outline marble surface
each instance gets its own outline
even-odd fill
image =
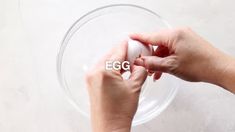
[[[89,121],[80,115],[76,110],[66,99],[63,90],[60,88],[56,73],[56,56],[59,49],[60,43],[65,33],[72,23],[85,13],[100,6],[116,3],[130,3],[140,5],[153,10],[165,18],[174,26],[189,26],[216,46],[227,53],[235,56],[235,15],[234,0],[229,0],[138,0],[87,0],[85,1],[79,0],[1,0],[0,2],[0,131],[5,132],[90,132],[90,126]],[[232,94],[213,85],[202,83],[191,83],[182,81],[182,85],[173,101],[170,105],[161,115],[149,122],[133,128],[132,132],[231,132],[235,132],[235,96]]]

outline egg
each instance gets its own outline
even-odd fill
[[[130,65],[134,65],[133,64],[135,60],[136,59],[142,56],[150,56],[152,55],[153,47],[151,45],[147,45],[140,42],[136,40],[130,39],[128,41],[127,59],[128,62],[129,60],[130,64]]]

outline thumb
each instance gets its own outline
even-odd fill
[[[130,83],[130,82],[135,85],[135,86],[140,87],[142,86],[146,79],[148,74],[145,68],[141,66],[139,66],[133,65],[133,66],[130,77],[129,78],[127,81]]]
[[[177,67],[176,58],[177,57],[171,56],[165,57],[163,58],[155,56],[144,56],[140,58],[143,60],[141,65],[145,67],[147,69],[151,71],[157,72],[155,71],[165,72],[169,73],[170,72],[176,68]]]

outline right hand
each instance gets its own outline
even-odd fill
[[[221,78],[226,78],[227,73],[229,73],[229,70],[232,64],[231,63],[232,59],[227,55],[223,53],[214,47],[208,42],[199,36],[188,28],[180,28],[176,29],[172,29],[164,30],[159,32],[144,34],[134,34],[130,35],[131,38],[139,41],[145,44],[149,44],[154,45],[159,47],[154,52],[154,56],[144,56],[136,60],[135,64],[143,66],[149,71],[154,73],[154,80],[160,78],[162,72],[170,73],[183,79],[189,81],[193,81],[195,82],[200,81],[212,83],[220,85]]]

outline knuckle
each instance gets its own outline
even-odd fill
[[[173,31],[174,36],[178,39],[180,39],[184,38],[184,37],[187,33],[192,31],[190,27],[180,27],[182,28],[178,28]]]
[[[90,72],[88,72],[87,74],[86,72],[85,79],[86,83],[89,85],[93,82],[95,74],[94,76],[94,73]]]
[[[98,71],[97,69],[96,76],[97,80],[98,78],[102,80],[105,78],[107,78],[109,76],[108,72],[104,69],[99,69]]]
[[[179,42],[181,39],[182,41],[185,35],[185,29],[183,28],[177,28],[173,30],[172,29],[171,36],[175,42]]]
[[[97,75],[103,76],[107,74],[105,73],[107,73],[105,69],[98,69],[97,71]]]
[[[126,86],[131,88],[131,92],[133,92],[140,91],[140,90],[142,86],[142,85],[139,80],[134,80],[130,82],[129,81],[127,85],[129,86]]]
[[[190,27],[184,27],[186,31],[191,32],[192,30],[192,28]]]
[[[163,59],[159,61],[159,64],[158,68],[161,72],[162,71],[166,72],[169,66],[168,67],[169,63],[167,59]]]
[[[187,26],[183,26],[185,27],[181,27],[181,30],[186,31],[191,31],[191,28]]]
[[[85,74],[85,78],[86,82],[88,82],[89,83],[92,79],[94,75],[92,74],[94,73],[88,72]]]
[[[144,38],[145,37],[144,34],[143,34],[139,33],[141,34],[137,34],[135,35],[139,38]]]
[[[97,70],[92,70],[86,73],[85,78],[85,79],[88,84],[91,84],[94,80],[98,79],[102,79],[106,74],[105,70],[101,69],[95,69]]]
[[[178,61],[177,63],[176,57],[172,57],[168,59],[164,59],[164,61],[162,61],[162,64],[164,69],[162,69],[166,72],[171,73],[175,73],[176,70],[178,66]]]
[[[185,33],[184,29],[180,28],[177,29],[176,28],[174,32],[173,32],[177,38],[181,38],[184,34]]]
[[[155,66],[154,61],[153,59],[148,60],[150,61],[145,61],[145,68],[151,70],[153,70]]]

